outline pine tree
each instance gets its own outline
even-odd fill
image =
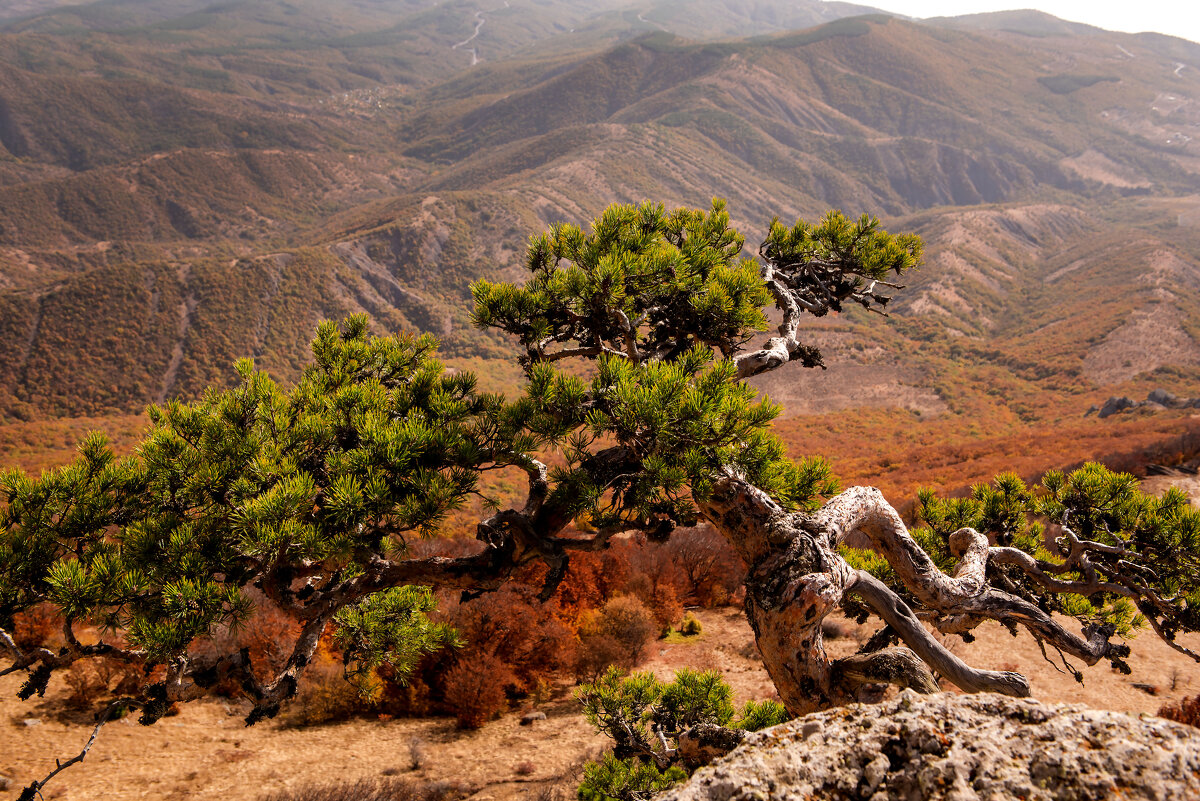
[[[746,731],[756,731],[790,719],[784,705],[774,701],[749,701],[737,712],[732,702],[733,692],[718,671],[679,670],[670,683],[662,683],[649,673],[626,674],[614,666],[595,682],[582,685],[577,692],[587,719],[598,731],[612,739],[615,747],[598,762],[587,763],[578,795],[583,801],[645,801],[656,793],[686,778],[690,771],[738,745]]]
[[[1144,625],[1192,659],[1174,635],[1198,629],[1200,517],[1179,493],[1147,498],[1132,479],[1094,464],[1031,488],[1008,475],[964,500],[920,499],[925,526],[911,531],[876,489],[840,490],[822,459],[789,460],[770,426],[779,409],[745,383],[750,376],[789,365],[821,367],[821,353],[799,339],[803,313],[820,316],[852,304],[883,312],[894,283],[922,257],[919,238],[885,233],[874,219],[830,213],[817,223],[773,224],[755,259],[745,258],[722,201],[708,211],[613,205],[589,229],[558,224],[528,244],[526,284],[475,284],[475,324],[508,332],[519,344],[527,385],[515,400],[478,392],[472,375],[444,370],[428,337],[372,336],[363,316],[319,326],[311,364],[294,387],[284,388],[243,360],[237,387],[150,409],[151,428],[133,456],[118,459],[98,434],[82,442],[76,463],[35,478],[11,470],[0,478],[0,646],[26,678],[21,697],[43,693],[52,674],[82,660],[108,656],[145,667],[147,683],[100,714],[136,707],[150,724],[172,704],[203,696],[219,683],[237,680],[254,703],[249,722],[274,715],[291,696],[326,627],[335,626],[352,674],[389,662],[400,673],[454,634],[429,622],[430,588],[493,591],[531,561],[547,566],[543,598],[553,594],[573,552],[601,550],[617,533],[637,530],[660,540],[703,519],[726,537],[748,566],[747,611],[765,664],[792,716],[847,702],[883,683],[936,692],[935,672],[964,690],[1029,694],[1020,674],[975,670],[947,650],[923,625],[967,637],[985,619],[1023,628],[1063,658],[1124,668],[1129,646],[1112,640]],[[479,490],[484,472],[514,467],[528,478],[524,501],[478,522],[478,553],[460,558],[415,558],[405,548],[410,539],[430,534]],[[197,639],[248,618],[252,586],[302,623],[284,669],[260,682],[246,653],[199,653]],[[834,662],[825,655],[820,622],[841,606],[885,623],[863,653]],[[13,616],[45,602],[59,611],[66,645],[60,650],[18,645],[11,634]],[[757,347],[772,302],[783,316],[775,334]],[[99,626],[103,641],[84,645],[74,633],[81,624]],[[854,552],[842,544],[855,531],[870,539],[872,552]],[[1082,623],[1082,637],[1060,624],[1064,614]]]

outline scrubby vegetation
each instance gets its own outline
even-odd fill
[[[629,674],[611,667],[598,681],[581,686],[577,692],[589,722],[614,741],[613,750],[600,761],[587,764],[578,797],[586,801],[640,801],[680,781],[696,767],[708,761],[713,754],[729,750],[739,731],[756,731],[791,719],[783,705],[775,701],[747,702],[735,712],[730,688],[716,671],[679,670],[671,682],[665,683],[646,673]]]
[[[573,1],[489,10],[478,70],[456,44],[472,34],[474,8],[362,1],[335,14],[315,0],[211,6],[107,0],[0,22],[0,452],[9,472],[0,482],[0,645],[32,695],[60,675],[76,708],[109,719],[140,707],[147,723],[206,693],[248,697],[260,716],[312,726],[360,714],[449,714],[469,728],[545,695],[552,683],[634,669],[659,636],[712,638],[684,608],[746,603],[776,677],[805,675],[812,685],[783,692],[793,712],[878,693],[870,659],[830,662],[820,644],[840,632],[824,615],[834,605],[885,619],[874,654],[916,649],[906,681],[1022,689],[1020,679],[968,671],[890,617],[898,599],[948,636],[969,636],[983,617],[1028,627],[1066,671],[1103,659],[1122,668],[1121,638],[1148,627],[1185,653],[1175,634],[1195,627],[1195,524],[1177,495],[1147,499],[1120,470],[1194,456],[1197,422],[1181,417],[1084,422],[1077,416],[1100,395],[1195,384],[1200,315],[1195,302],[1194,144],[1176,133],[1195,123],[1193,90],[1163,58],[1190,59],[1173,44],[1095,31],[1073,41],[1071,27],[1042,17],[1005,17],[1013,32],[971,33],[980,20],[921,24],[871,15],[803,29],[854,7],[700,3],[685,18]],[[586,220],[616,197],[672,196],[698,205],[722,193],[768,237],[753,265],[723,212],[613,210],[593,230],[555,225],[522,260],[521,242],[546,220]],[[915,240],[835,215],[817,224],[764,225],[776,208],[813,210],[862,203],[925,237],[927,268],[914,276]],[[776,539],[762,545],[713,505],[751,485],[772,531],[823,555],[814,566]],[[803,576],[832,575],[821,604],[804,607],[768,579],[767,557]],[[654,759],[610,762],[607,788],[654,786],[670,769]],[[1120,75],[1047,74],[1046,63],[1095,63],[1099,49],[1130,54]],[[888,525],[847,533],[835,517],[846,498],[871,505]],[[880,498],[838,495],[831,475],[878,487],[917,526],[910,533]],[[783,363],[825,361],[827,382],[798,382]],[[786,630],[809,649],[789,656],[769,632]],[[1048,614],[1079,620],[1085,638],[1048,626]],[[771,299],[786,325],[762,343]],[[390,336],[401,329],[438,336],[444,371],[427,339]],[[330,793],[408,793],[385,783]],[[910,288],[885,308],[894,282]]]
[[[823,458],[790,459],[770,426],[780,410],[746,381],[786,366],[820,367],[823,353],[804,338],[801,321],[857,305],[876,312],[888,308],[893,280],[916,267],[923,249],[917,236],[888,234],[875,220],[830,213],[818,222],[773,223],[755,261],[741,257],[743,241],[720,200],[707,210],[613,205],[587,230],[562,224],[529,241],[526,284],[476,282],[474,322],[517,339],[527,386],[516,399],[479,391],[473,375],[444,369],[431,336],[374,336],[362,315],[318,326],[311,365],[287,388],[244,359],[232,388],[211,388],[199,401],[150,407],[150,428],[134,455],[120,459],[100,434],[85,438],[76,462],[36,478],[16,470],[4,473],[0,544],[0,638],[14,670],[28,674],[20,697],[42,694],[53,674],[103,657],[141,668],[146,682],[100,709],[101,721],[134,708],[151,725],[179,704],[236,686],[252,703],[248,724],[274,716],[296,697],[308,672],[321,676],[300,699],[303,722],[334,719],[353,703],[330,682],[337,660],[363,696],[420,698],[386,688],[417,679],[438,690],[463,726],[477,726],[551,674],[600,675],[595,703],[631,706],[620,728],[596,711],[598,724],[632,737],[615,755],[654,761],[605,768],[616,781],[633,785],[670,779],[666,758],[700,737],[705,754],[731,744],[732,708],[712,676],[683,674],[665,688],[642,676],[622,682],[604,663],[634,666],[651,639],[682,620],[682,598],[730,598],[731,571],[714,568],[713,544],[692,530],[670,551],[673,536],[706,520],[745,567],[745,604],[764,662],[790,716],[845,703],[894,684],[932,693],[940,677],[967,691],[1030,692],[1023,675],[973,669],[924,628],[967,637],[986,619],[1022,627],[1063,658],[1122,667],[1130,647],[1113,639],[1145,624],[1183,654],[1175,634],[1200,629],[1200,517],[1177,492],[1156,500],[1140,494],[1133,479],[1096,465],[1047,476],[1036,493],[1009,475],[965,501],[920,497],[926,528],[911,531],[875,488],[841,490]],[[260,653],[224,637],[254,615],[252,588],[298,624],[287,655]],[[823,621],[839,606],[885,623],[862,654],[831,661],[822,646]],[[8,632],[15,617],[48,601],[61,619],[62,648],[22,647]],[[450,542],[443,554],[428,545],[455,511],[482,495],[490,507],[471,542]],[[516,477],[525,489],[488,498],[486,475]],[[774,337],[760,341],[772,301],[782,315]],[[436,617],[433,589],[462,594]],[[433,667],[427,658],[461,641],[471,643]],[[583,658],[546,646],[576,638]],[[1053,611],[1078,619],[1083,637],[1061,626]],[[744,719],[775,720],[775,709],[752,707]],[[100,641],[79,637],[87,625],[99,629]],[[57,770],[24,791],[36,795]],[[863,537],[873,551],[853,551]]]
[[[1157,714],[1161,717],[1195,727],[1200,728],[1200,696],[1189,696],[1176,703],[1168,704],[1159,709]]]

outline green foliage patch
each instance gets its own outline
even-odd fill
[[[679,670],[671,682],[661,682],[653,674],[641,672],[627,674],[612,667],[597,682],[581,685],[576,694],[591,725],[614,741],[614,750],[598,762],[588,763],[577,796],[584,801],[644,801],[652,795],[686,779],[690,772],[675,752],[680,736],[695,726],[705,724],[755,732],[790,719],[782,705],[774,701],[748,701],[738,712],[732,702],[732,690],[717,671]]]

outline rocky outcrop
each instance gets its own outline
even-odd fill
[[[1118,413],[1135,409],[1144,408],[1154,411],[1165,409],[1200,408],[1200,398],[1182,398],[1161,389],[1155,389],[1142,401],[1134,401],[1126,396],[1112,396],[1102,405],[1094,405],[1085,413],[1085,417],[1095,413],[1100,418],[1105,418]]]
[[[1200,798],[1200,730],[1151,716],[1142,718],[1075,705],[1048,705],[1032,699],[1015,699],[993,694],[923,696],[906,689],[896,699],[880,705],[852,705],[810,715],[770,729],[747,735],[742,745],[728,756],[696,772],[689,782],[661,796],[662,801],[741,801],[779,799],[890,801],[1004,801],[1021,798],[1031,801],[1099,801],[1112,798],[1169,801]]]

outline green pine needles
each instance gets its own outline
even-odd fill
[[[817,457],[797,463],[785,458],[782,443],[768,431],[779,409],[741,381],[736,354],[768,325],[763,308],[773,300],[756,261],[740,257],[744,239],[730,228],[724,202],[717,200],[708,212],[680,208],[668,214],[661,205],[610,206],[587,233],[575,225],[559,225],[531,240],[526,261],[532,277],[523,287],[482,281],[473,286],[476,325],[499,328],[516,336],[526,351],[522,361],[529,379],[527,398],[543,419],[574,425],[563,443],[567,466],[554,474],[560,495],[576,498],[573,514],[587,514],[598,528],[661,530],[697,522],[694,496],[704,497],[713,477],[728,469],[738,470],[789,508],[809,508],[837,489],[826,463]],[[584,360],[592,370],[591,387],[552,366],[566,359]],[[616,458],[612,445],[624,451],[626,469],[617,474],[595,469],[598,450]],[[807,246],[858,227],[834,215]],[[856,235],[827,247],[855,250]]]
[[[474,284],[475,324],[500,329],[519,343],[526,385],[514,399],[478,391],[473,375],[444,369],[430,336],[376,335],[363,315],[318,326],[310,364],[293,387],[282,387],[247,360],[238,362],[236,384],[150,408],[147,435],[131,455],[119,459],[100,434],[85,439],[73,464],[33,477],[14,470],[0,474],[0,650],[10,661],[0,674],[24,672],[23,698],[44,693],[52,676],[81,660],[107,656],[141,667],[147,680],[136,692],[113,701],[99,719],[136,707],[151,724],[171,706],[234,684],[254,703],[248,723],[274,715],[291,697],[328,629],[345,659],[347,677],[365,687],[385,664],[400,677],[424,655],[456,644],[455,633],[430,621],[435,590],[494,591],[531,561],[545,564],[544,599],[563,581],[572,552],[599,550],[620,532],[641,531],[658,540],[707,518],[752,568],[747,591],[763,616],[821,598],[830,602],[801,618],[816,632],[800,652],[778,631],[764,653],[784,697],[791,711],[850,697],[819,645],[820,617],[836,604],[889,619],[882,645],[901,637],[972,686],[1026,689],[1023,678],[972,671],[928,637],[911,608],[964,637],[985,618],[1027,627],[1038,639],[1093,663],[1104,657],[1120,667],[1128,648],[1108,640],[1145,624],[1189,657],[1174,635],[1200,627],[1200,519],[1179,492],[1148,499],[1129,478],[1093,464],[1030,489],[1009,475],[959,501],[920,496],[924,527],[910,535],[877,492],[842,492],[822,458],[791,460],[770,426],[780,410],[744,380],[791,363],[821,367],[820,351],[800,340],[800,319],[857,305],[883,313],[896,280],[918,264],[923,249],[915,235],[889,235],[871,218],[830,213],[817,223],[773,224],[755,259],[747,258],[722,200],[706,210],[611,206],[587,229],[564,223],[529,241],[526,284]],[[613,757],[589,769],[587,797],[635,799],[677,780],[697,737],[727,738],[707,749],[727,750],[730,727],[757,728],[782,719],[781,706],[752,704],[736,714],[718,677],[684,671],[666,686],[647,676],[610,674],[581,691],[589,718],[617,742]],[[483,494],[483,474],[508,469],[528,484],[523,502],[506,509],[486,498],[490,515],[478,523],[473,552],[454,558],[414,556],[410,543],[441,531],[449,515]],[[212,633],[247,623],[257,591],[292,618],[300,630],[282,667],[266,678],[247,652],[213,649]],[[61,618],[61,642],[18,642],[12,635],[15,616],[48,603]],[[840,526],[864,509],[879,511],[877,553],[837,551]],[[858,657],[844,676],[892,676],[874,669],[903,649]],[[957,571],[963,548],[971,549],[973,584],[937,574]],[[1051,611],[1083,622],[1086,642],[1049,619]],[[772,592],[829,576],[819,592]],[[781,312],[781,322],[769,332],[767,305]],[[776,581],[771,568],[786,564],[794,576]],[[38,794],[49,776],[26,789],[26,799]]]
[[[515,334],[526,349],[529,363],[554,361],[571,356],[598,356],[607,352],[636,362],[680,356],[697,344],[729,352],[767,326],[763,308],[770,300],[757,264],[739,256],[745,239],[730,227],[724,201],[714,201],[711,212],[680,208],[668,214],[661,205],[610,206],[586,233],[576,225],[562,224],[531,240],[526,259],[531,278],[524,287],[481,281],[472,287],[476,303],[475,322]],[[573,347],[551,351],[551,347],[571,342]]]
[[[959,559],[951,544],[954,533],[967,528],[981,532],[997,545],[989,566],[1007,592],[1061,615],[1072,617],[1091,628],[1128,638],[1149,625],[1167,642],[1187,653],[1174,639],[1179,632],[1196,630],[1200,620],[1200,515],[1182,491],[1172,488],[1158,498],[1141,491],[1137,478],[1091,462],[1069,473],[1049,471],[1037,487],[1029,487],[1014,473],[1001,474],[990,484],[976,485],[968,498],[942,498],[927,490],[920,491],[917,517],[925,524],[910,533],[941,571],[952,573]],[[840,552],[853,566],[870,572],[907,600],[919,604],[885,559],[873,552],[843,547]],[[1128,673],[1124,649],[1106,655],[1114,667]],[[1062,664],[1081,683],[1084,675],[1060,654]],[[865,621],[868,610],[852,601],[848,609]]]
[[[236,366],[242,382],[231,390],[211,390],[194,403],[173,402],[150,410],[151,428],[134,456],[117,460],[97,434],[82,443],[78,462],[35,478],[9,471],[0,480],[6,502],[0,517],[0,624],[6,628],[13,614],[44,600],[54,604],[67,626],[92,623],[123,647],[80,648],[79,657],[102,652],[158,664],[187,664],[189,644],[220,627],[241,625],[251,609],[243,590],[252,585],[314,626],[332,619],[344,622],[347,648],[365,665],[395,660],[411,664],[415,654],[447,644],[449,636],[423,619],[433,602],[425,588],[395,588],[373,595],[369,586],[352,587],[369,561],[403,553],[406,538],[430,532],[475,489],[480,466],[495,443],[493,430],[480,423],[501,401],[476,394],[471,376],[447,374],[432,356],[434,341],[428,337],[369,337],[365,317],[321,325],[313,346],[314,361],[294,388],[284,390],[245,360]],[[350,591],[335,601],[323,597],[337,587]]]
[[[584,801],[646,801],[655,794],[685,779],[698,764],[702,747],[689,748],[688,738],[694,742],[705,736],[727,741],[720,744],[727,751],[740,739],[740,732],[755,731],[784,722],[791,718],[781,703],[769,700],[748,702],[738,711],[734,709],[732,690],[717,670],[697,671],[685,668],[677,672],[672,682],[664,683],[651,674],[636,672],[628,675],[611,667],[597,682],[581,685],[576,694],[590,723],[614,742],[613,750],[600,761],[587,764],[577,796]]]

